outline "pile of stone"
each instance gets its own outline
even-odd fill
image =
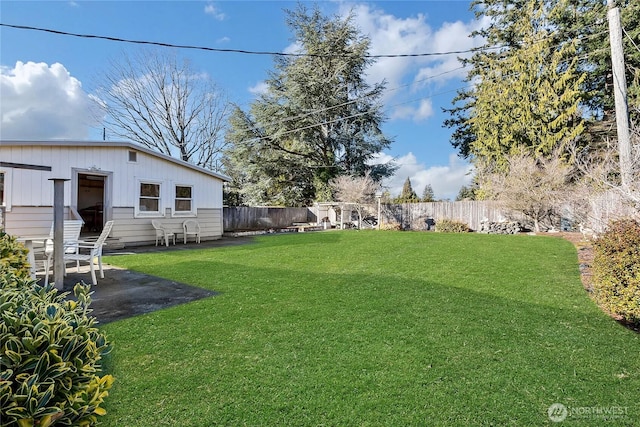
[[[516,234],[522,231],[522,227],[520,223],[516,221],[508,222],[509,221],[502,222],[498,222],[482,221],[480,224],[480,228],[477,232],[488,234]]]

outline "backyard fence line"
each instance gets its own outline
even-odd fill
[[[381,213],[383,222],[394,222],[402,225],[403,229],[421,230],[426,228],[427,220],[432,219],[436,222],[443,219],[451,219],[465,223],[473,230],[479,230],[481,221],[486,220],[492,222],[517,221],[526,227],[533,228],[532,220],[527,218],[524,214],[506,209],[497,202],[493,201],[462,201],[448,202],[411,203],[399,205],[389,204],[384,204]],[[628,217],[640,218],[640,212],[627,202],[621,194],[612,190],[590,196],[584,207],[574,206],[568,204],[558,207],[559,217],[553,222],[556,229],[562,230],[566,226],[572,226],[576,228],[579,222],[601,233],[611,220]]]
[[[405,230],[426,230],[432,228],[434,223],[444,219],[459,221],[467,224],[471,230],[479,230],[482,221],[497,222],[516,221],[529,228],[533,226],[531,220],[521,213],[508,210],[495,201],[440,201],[436,202],[406,203],[400,204],[382,203],[380,207],[381,224],[398,224]],[[224,232],[262,230],[286,228],[296,223],[316,223],[327,217],[335,226],[339,221],[339,217],[334,208],[339,208],[341,203],[337,202],[332,205],[297,208],[287,207],[224,207]],[[553,224],[558,230],[569,224],[576,228],[578,221],[599,232],[613,219],[624,217],[639,217],[638,211],[625,202],[621,195],[612,191],[590,197],[584,207],[570,206],[563,206],[561,216]],[[365,209],[366,213],[377,216],[377,204],[372,204]]]

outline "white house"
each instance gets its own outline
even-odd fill
[[[111,235],[125,245],[139,245],[155,242],[155,232],[150,221],[157,219],[177,233],[181,232],[183,221],[189,218],[196,219],[201,225],[201,240],[219,239],[223,232],[223,182],[231,180],[227,176],[204,169],[131,143],[123,142],[51,141],[0,141],[0,202],[4,211],[5,232],[15,235],[46,235],[52,227],[54,201],[53,178],[67,179],[64,185],[65,220],[81,218],[86,222],[82,233],[100,231],[107,220],[116,220]]]

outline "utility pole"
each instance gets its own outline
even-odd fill
[[[627,90],[622,39],[622,32],[619,8],[616,7],[615,0],[607,0],[608,11],[607,14],[609,26],[614,93],[616,117],[619,157],[622,186],[625,191],[630,188],[632,177],[631,149],[629,123],[629,117],[627,99]]]
[[[54,220],[53,222],[54,234],[53,238],[54,248],[53,256],[54,260],[54,282],[56,289],[61,290],[64,288],[64,274],[65,270],[64,255],[64,227],[63,223],[64,217],[64,183],[69,179],[55,178],[50,179],[54,184]]]

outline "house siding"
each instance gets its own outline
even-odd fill
[[[141,151],[137,151],[137,162],[128,162],[128,151],[136,151],[127,147],[102,147],[96,142],[96,147],[36,146],[0,146],[3,161],[9,162],[51,167],[51,171],[14,168],[1,168],[12,170],[11,181],[12,187],[10,209],[14,206],[53,206],[53,184],[47,181],[52,178],[68,179],[64,186],[64,206],[72,206],[76,196],[72,190],[73,171],[88,173],[113,174],[113,186],[112,205],[132,207],[137,203],[138,185],[140,180],[154,180],[162,183],[162,208],[172,208],[173,184],[189,184],[194,186],[195,192],[194,198],[197,208],[222,208],[222,180],[218,180],[197,171],[180,166]]]
[[[14,206],[11,212],[6,212],[5,225],[5,230],[10,234],[18,236],[48,235],[51,229],[53,214],[53,207],[49,206],[42,207],[40,206]],[[68,209],[65,209],[64,219],[71,219]]]
[[[142,244],[155,242],[155,233],[151,225],[151,219],[158,219],[181,232],[183,221],[188,218],[196,219],[202,227],[202,240],[218,239],[222,236],[222,205],[223,181],[230,178],[185,163],[128,143],[51,141],[0,141],[0,169],[5,175],[5,228],[8,233],[16,235],[37,235],[48,234],[53,220],[54,191],[51,179],[56,178],[67,179],[64,184],[65,219],[70,219],[72,209],[78,211],[78,174],[98,175],[104,177],[104,208],[103,221],[116,220],[111,236],[119,239],[126,245]],[[160,213],[138,212],[140,182],[150,182],[161,183]],[[174,212],[175,185],[192,187],[192,213]],[[136,161],[130,161],[128,152],[136,152]]]
[[[114,227],[110,236],[117,239],[126,246],[131,246],[149,244],[155,244],[155,231],[151,224],[151,219],[147,218],[134,218],[133,213],[133,208],[121,207],[117,207],[113,209]],[[222,208],[218,209],[198,209],[196,221],[197,220],[201,228],[201,240],[215,240],[222,237]],[[175,233],[176,233],[176,244],[182,243],[182,224],[186,218],[172,218],[168,216],[161,220],[162,224]]]

